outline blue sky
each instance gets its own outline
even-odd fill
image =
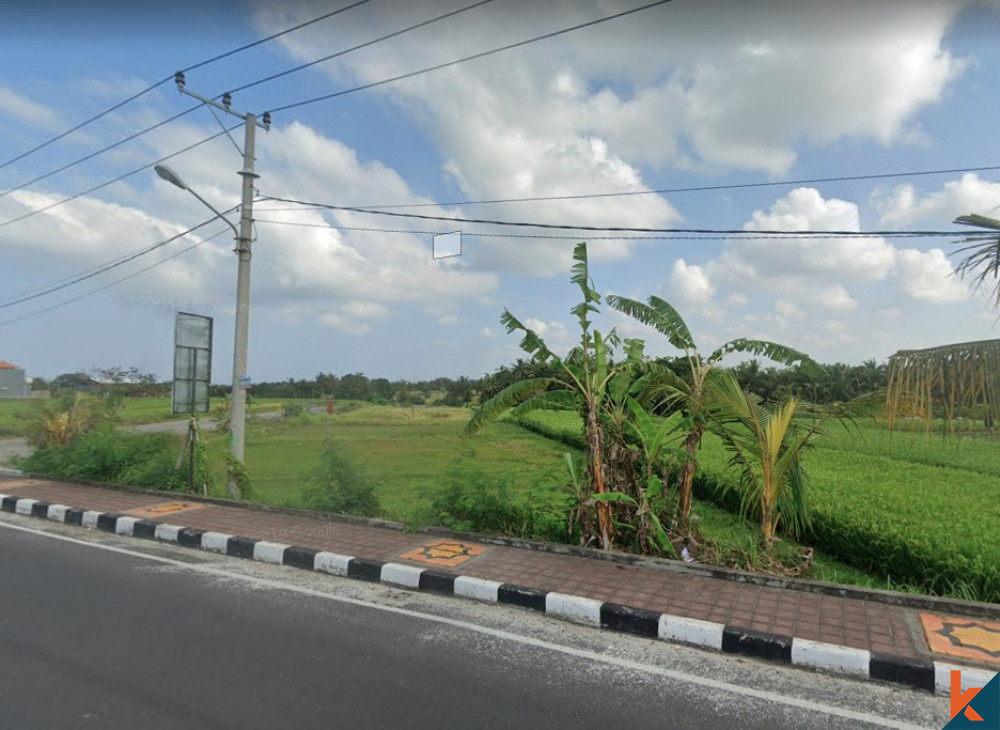
[[[272,129],[256,138],[259,195],[352,206],[422,204],[412,213],[578,225],[756,230],[955,230],[955,238],[914,238],[591,241],[591,269],[598,291],[642,298],[655,293],[677,306],[705,349],[737,336],[763,337],[791,345],[823,361],[883,360],[897,350],[998,337],[996,312],[953,273],[957,215],[975,212],[1000,216],[1000,170],[682,193],[455,206],[454,201],[623,192],[1000,165],[995,123],[1000,103],[992,89],[1000,67],[1000,4],[993,2],[759,2],[677,0],[618,20],[422,76],[276,113]],[[7,222],[145,165],[221,130],[205,108],[20,190],[13,189],[192,106],[169,82],[62,140],[0,169],[0,357],[43,377],[93,366],[133,365],[169,378],[174,311],[194,311],[215,317],[215,380],[226,382],[231,366],[236,265],[229,228],[219,221],[119,267],[53,293],[6,307],[8,302],[166,239],[212,216],[196,199],[158,179],[151,169],[17,222]],[[409,379],[482,374],[518,356],[517,337],[504,334],[498,319],[504,306],[538,329],[558,352],[573,346],[570,256],[577,233],[534,229],[515,231],[568,237],[562,240],[485,237],[512,229],[465,224],[462,258],[433,260],[430,233],[452,231],[456,224],[259,202],[256,207],[249,373],[255,381],[310,377],[321,371]],[[312,2],[182,3],[154,9],[98,0],[86,14],[70,3],[19,5],[0,31],[0,164],[175,72],[349,3]],[[642,2],[495,0],[447,20],[234,94],[233,109],[259,113],[638,7]],[[472,3],[374,1],[188,73],[187,87],[208,97]],[[221,210],[239,204],[241,155],[225,135],[169,160],[190,186]],[[646,338],[651,354],[672,353],[660,336],[610,311],[598,326]]]

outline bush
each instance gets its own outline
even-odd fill
[[[282,416],[286,418],[293,418],[302,415],[306,412],[306,408],[302,403],[294,401],[283,403],[281,410]]]
[[[39,448],[31,456],[17,460],[17,467],[29,473],[52,477],[106,482],[168,490],[186,490],[186,470],[174,469],[181,442],[175,435],[161,433],[153,434],[133,433],[117,431],[111,424],[104,424],[90,432],[75,438],[64,445],[52,445]]]
[[[303,500],[307,507],[316,510],[372,517],[379,515],[380,509],[374,485],[361,467],[346,453],[341,444],[333,440],[326,440],[319,465],[314,471],[310,479],[313,486],[303,493]]]
[[[461,462],[456,462],[448,473],[446,486],[434,497],[431,506],[430,521],[453,530],[479,532],[520,538],[564,542],[568,540],[566,515],[569,511],[568,502],[564,511],[538,505],[534,492],[519,498],[508,480],[501,480],[474,469],[464,468]],[[551,488],[543,490],[551,503]]]

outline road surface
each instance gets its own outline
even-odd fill
[[[325,576],[1,514],[0,549],[4,566],[0,596],[0,729],[30,728],[259,729],[442,728],[657,728],[941,728],[947,720],[947,699],[921,692],[810,673],[801,670],[575,626],[511,607],[494,606]]]

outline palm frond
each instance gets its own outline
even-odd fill
[[[726,355],[734,352],[747,353],[757,356],[764,357],[783,365],[790,366],[797,364],[801,365],[809,375],[818,375],[822,373],[822,368],[807,355],[795,349],[771,341],[740,338],[724,344],[710,355],[706,360],[710,363],[715,363]]]
[[[496,421],[509,410],[533,397],[546,392],[547,388],[556,381],[550,377],[540,377],[527,379],[513,383],[505,388],[481,405],[463,431],[463,435],[472,436],[485,426]]]
[[[572,266],[571,281],[579,287],[584,300],[572,308],[571,313],[578,317],[582,329],[585,333],[591,324],[588,315],[599,311],[597,305],[601,299],[600,294],[595,290],[592,280],[589,275],[587,250],[586,243],[582,242],[574,246],[573,258],[576,263]]]
[[[524,334],[519,346],[536,361],[550,361],[559,359],[547,346],[543,339],[533,330],[522,323],[508,310],[504,309],[500,322],[505,326],[507,333],[512,333],[520,329]]]
[[[960,243],[967,244],[953,253],[964,254],[964,258],[955,266],[955,273],[964,280],[968,277],[972,281],[972,290],[977,291],[986,287],[992,287],[989,297],[992,301],[995,308],[1000,309],[1000,236],[994,234],[986,236],[974,236],[963,239]]]
[[[668,303],[659,297],[653,296],[649,297],[648,304],[624,297],[610,294],[607,298],[608,304],[617,310],[644,324],[652,327],[667,337],[669,342],[676,348],[688,353],[696,349],[693,338],[686,324],[680,314]]]

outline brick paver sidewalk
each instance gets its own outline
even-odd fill
[[[0,493],[88,510],[137,516],[150,521],[304,547],[386,563],[390,562],[587,598],[680,617],[710,621],[753,632],[818,641],[904,659],[955,661],[955,655],[991,667],[989,646],[979,654],[933,654],[928,646],[920,609],[873,600],[805,590],[772,587],[692,573],[690,569],[663,561],[645,561],[642,565],[484,542],[449,539],[426,533],[408,533],[389,527],[323,519],[304,515],[187,500],[182,496],[131,492],[43,480],[0,476]],[[935,612],[956,615],[961,604],[941,604],[951,610]],[[994,658],[1000,670],[1000,653]]]

